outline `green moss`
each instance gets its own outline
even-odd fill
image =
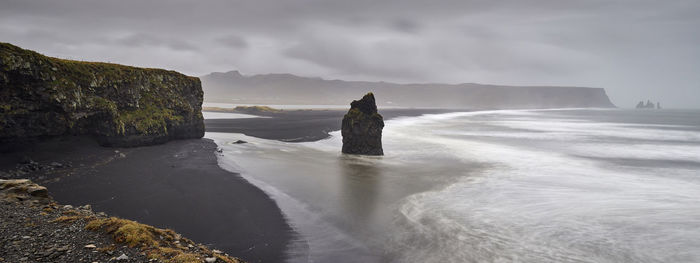
[[[183,117],[174,115],[172,110],[150,106],[146,106],[145,108],[129,111],[122,112],[117,121],[120,123],[122,135],[124,132],[124,127],[132,127],[141,134],[153,134],[162,133],[167,134],[168,132],[167,128],[169,123],[173,125],[179,124],[183,121]]]
[[[157,134],[159,133],[168,134],[168,126],[172,126],[182,124],[184,120],[183,116],[175,114],[175,111],[165,106],[167,102],[163,102],[163,98],[149,94],[145,94],[139,101],[139,104],[144,106],[131,110],[121,112],[118,118],[118,122],[121,123],[122,127],[121,133],[123,134],[125,128],[133,127],[139,134]]]
[[[383,122],[383,117],[378,113],[374,113],[371,115],[367,115],[357,108],[352,108],[344,116],[344,120],[349,120],[348,124],[352,127],[358,127],[362,128],[361,133],[367,133],[375,127],[368,125],[359,125],[362,123],[372,123],[376,121],[368,122],[368,119],[377,119],[381,122]]]
[[[97,97],[93,99],[93,104],[95,108],[101,111],[107,112],[111,114],[112,115],[116,115],[117,113],[117,108],[116,104],[112,101],[101,97]]]
[[[186,245],[195,245],[192,241],[181,237],[173,231],[168,229],[161,229],[129,220],[112,217],[109,218],[95,219],[89,222],[85,228],[94,231],[101,231],[111,235],[116,242],[139,248],[146,252],[147,256],[151,259],[157,259],[162,262],[175,263],[200,263],[203,259],[198,255],[190,252]],[[236,263],[241,262],[234,258],[226,256],[220,256],[220,260],[224,262]],[[209,254],[213,253],[204,247],[204,253]]]
[[[22,108],[14,107],[10,105],[4,105],[0,106],[0,116],[8,116],[25,114],[29,113],[29,110]]]
[[[354,121],[354,120],[358,120],[362,118],[364,115],[359,109],[355,108],[348,110],[348,113],[346,113],[345,118],[348,118]]]

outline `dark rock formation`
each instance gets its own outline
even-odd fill
[[[0,179],[0,200],[11,201],[16,201],[35,200],[38,202],[46,202],[50,201],[47,189],[34,183],[27,179],[22,179],[6,180]]]
[[[351,104],[351,108],[344,117],[342,123],[342,129],[343,145],[342,152],[349,154],[376,155],[383,155],[382,142],[381,143],[382,131],[384,126],[383,117],[378,113],[374,95],[370,92],[364,96],[361,100],[354,100]]]
[[[646,104],[642,101],[641,101],[636,105],[636,109],[653,109],[658,108],[656,109],[661,109],[660,103],[658,101],[656,105],[652,102],[649,100],[647,100]]]
[[[137,146],[161,143],[174,139],[203,137],[204,127],[201,111],[203,92],[198,78],[186,76],[173,71],[139,68],[113,64],[75,61],[52,58],[5,43],[0,43],[0,144],[6,147],[10,142],[35,141],[42,138],[64,135],[92,135],[104,146]]]

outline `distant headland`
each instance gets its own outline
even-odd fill
[[[422,84],[403,84],[384,82],[329,80],[319,78],[303,77],[289,74],[243,75],[236,71],[223,73],[213,73],[200,77],[205,94],[205,101],[244,104],[345,105],[359,94],[372,92],[380,99],[376,105],[385,107],[424,108],[481,109],[526,109],[559,108],[615,108],[603,88],[552,86],[512,86],[479,84],[473,83],[451,84],[430,83]]]

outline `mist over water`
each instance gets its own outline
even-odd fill
[[[290,261],[449,262],[696,262],[700,260],[700,148],[700,111],[563,110],[542,111],[500,111],[454,113],[395,119],[386,123],[383,139],[386,157],[345,156],[340,153],[341,139],[338,131],[328,140],[308,143],[288,143],[259,139],[237,134],[207,133],[225,150],[219,160],[224,168],[236,171],[271,195],[278,203],[292,224],[302,236],[290,251]],[[252,143],[240,145],[229,143],[242,138]]]

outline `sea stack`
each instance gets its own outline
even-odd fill
[[[350,109],[343,119],[342,124],[342,131],[343,143],[342,152],[348,154],[373,155],[383,155],[383,151],[381,139],[382,135],[382,130],[384,126],[383,117],[378,113],[374,95],[370,92],[365,95],[361,100],[356,100],[352,101]]]

